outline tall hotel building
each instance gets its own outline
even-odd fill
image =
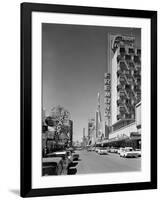
[[[136,106],[141,100],[141,48],[135,48],[135,38],[132,36],[112,36],[112,40],[110,39],[110,68],[108,73],[108,77],[110,74],[110,86],[111,90],[110,95],[110,108],[108,116],[107,123],[110,128],[109,136],[109,140],[116,139],[131,138],[133,133],[133,135],[139,136],[136,124]],[[141,137],[137,137],[139,141]],[[140,118],[141,113],[139,113]]]

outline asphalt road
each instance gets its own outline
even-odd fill
[[[85,150],[83,150],[78,152],[79,154],[79,159],[78,161],[74,161],[71,167],[70,166],[69,174],[79,174],[98,173],[118,172],[138,171],[141,170],[141,158],[123,158],[118,155],[119,154],[110,153],[107,155],[100,155],[95,152],[88,152]]]

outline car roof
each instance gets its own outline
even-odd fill
[[[62,158],[58,157],[46,157],[48,158],[44,158],[42,159],[43,163],[53,162],[54,164],[54,162],[58,162],[62,160]]]

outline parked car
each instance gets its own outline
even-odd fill
[[[92,151],[92,147],[90,147],[86,150],[88,151]]]
[[[73,162],[73,158],[72,151],[68,150],[66,150],[68,159],[69,165]]]
[[[75,161],[79,160],[79,154],[74,152],[73,153],[73,161]]]
[[[43,158],[42,161],[42,174],[43,176],[52,175],[61,175],[63,172],[63,159],[59,157],[54,157],[56,158],[50,157],[46,158]]]
[[[104,147],[103,147],[98,150],[98,154],[103,155],[107,155],[108,153],[108,149]]]
[[[84,149],[81,147],[76,147],[75,150],[76,150],[80,151]]]
[[[92,147],[92,151],[95,151],[95,147]]]
[[[47,157],[54,158],[62,158],[63,164],[63,172],[61,173],[66,174],[67,173],[69,165],[71,162],[69,158],[68,159],[68,155],[67,152],[63,150],[63,151],[52,152],[52,153],[47,154]]]
[[[95,151],[97,154],[98,152],[100,148],[101,147],[97,147],[96,146]]]
[[[117,151],[118,155],[119,154],[125,149],[122,147],[120,147]]]
[[[120,156],[121,157],[133,157],[137,158],[139,155],[140,154],[136,151],[134,151],[132,147],[125,147],[124,150],[121,151]]]
[[[136,152],[137,150],[138,156],[139,157],[141,157],[141,149],[135,149]]]
[[[118,148],[114,147],[111,147],[109,150],[109,152],[113,153],[117,153],[118,152]]]

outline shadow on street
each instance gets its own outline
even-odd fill
[[[78,163],[79,162],[74,162],[70,164],[70,167],[75,167]]]
[[[77,173],[77,171],[76,167],[78,164],[78,162],[74,162],[72,163],[71,163],[69,168],[68,171],[68,175],[73,175]]]
[[[68,173],[68,175],[73,175],[77,173],[77,169],[75,168],[69,168]]]

